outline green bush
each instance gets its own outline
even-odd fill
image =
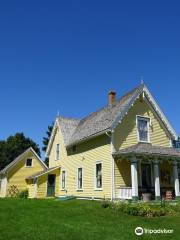
[[[20,198],[27,199],[29,194],[28,195],[28,190],[26,189],[22,191],[18,194],[19,199]]]
[[[105,208],[109,208],[111,204],[111,202],[107,200],[104,200],[102,203],[102,207]]]
[[[110,208],[116,211],[117,212],[122,212],[129,215],[147,217],[156,217],[163,216],[170,212],[166,207],[162,207],[161,205],[156,205],[144,203],[140,203],[122,202],[117,202],[119,203],[114,203],[106,204],[106,208]]]

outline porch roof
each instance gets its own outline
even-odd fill
[[[180,150],[171,147],[167,147],[157,146],[147,143],[139,143],[137,144],[132,146],[124,149],[122,149],[118,151],[113,153],[113,157],[117,158],[117,157],[125,155],[139,155],[144,156],[142,155],[151,156],[164,157],[175,158],[180,160]]]
[[[43,171],[38,172],[26,178],[26,180],[36,179],[37,178],[41,176],[51,172],[57,169],[60,169],[60,166],[56,166],[58,167],[53,167],[45,170]]]

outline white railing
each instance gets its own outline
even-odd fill
[[[128,199],[132,199],[132,188],[130,187],[119,187],[121,188],[117,188],[116,191],[116,198],[124,200]]]

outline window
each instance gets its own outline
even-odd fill
[[[82,168],[78,168],[78,179],[77,186],[78,184],[78,189],[82,189],[83,187],[83,175],[82,177],[83,172]]]
[[[66,172],[64,171],[62,171],[62,182],[61,186],[63,190],[66,188]]]
[[[137,121],[138,135],[138,140],[141,142],[149,142],[149,123],[150,119],[141,117],[137,117]]]
[[[96,166],[96,189],[101,189],[102,187],[102,163],[97,163]]]
[[[60,158],[60,144],[57,144],[56,147],[56,160],[59,160]]]
[[[30,158],[26,160],[26,167],[32,167],[32,158],[31,160]]]

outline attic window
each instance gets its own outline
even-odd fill
[[[141,142],[148,142],[150,141],[149,132],[149,126],[150,120],[149,118],[141,117],[138,116],[137,119],[138,136],[138,141]]]
[[[30,158],[26,160],[26,167],[32,167],[32,158],[31,160]]]

